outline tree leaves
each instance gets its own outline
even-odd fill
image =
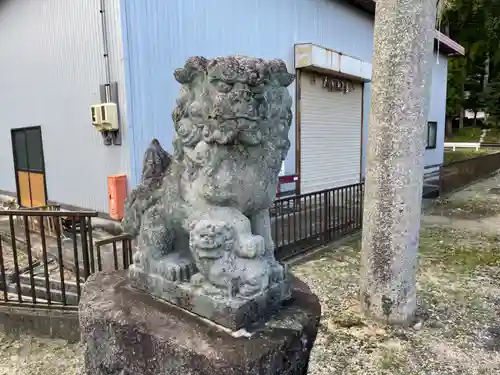
[[[473,112],[484,111],[489,114],[495,115],[491,119],[492,125],[498,124],[496,119],[500,101],[500,0],[447,0],[441,20],[442,28],[446,29],[451,38],[457,41],[466,48],[466,56],[462,58],[451,60],[449,64],[448,77],[447,117],[457,118],[462,110],[469,110]]]

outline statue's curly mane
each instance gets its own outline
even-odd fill
[[[287,89],[295,77],[287,71],[285,63],[281,60],[265,60],[240,56],[230,56],[209,60],[202,57],[189,57],[184,67],[176,70],[174,76],[181,85],[180,95],[172,115],[176,135],[173,142],[174,152],[173,158],[164,151],[157,140],[153,140],[145,155],[141,184],[132,191],[126,202],[126,217],[122,224],[124,230],[136,235],[140,228],[142,214],[162,200],[163,196],[179,190],[177,186],[183,172],[188,170],[191,182],[200,176],[206,177],[205,184],[212,184],[213,189],[205,189],[205,199],[230,202],[233,197],[215,180],[220,163],[235,160],[247,160],[251,164],[269,172],[272,181],[276,178],[290,145],[288,134],[292,118],[291,97]]]
[[[174,142],[174,157],[194,167],[202,167],[204,162],[214,160],[224,147],[237,146],[243,151],[249,147],[266,147],[275,156],[270,167],[279,169],[281,161],[285,156],[290,144],[288,140],[288,130],[291,124],[290,97],[286,88],[295,77],[287,71],[285,63],[281,60],[266,60],[237,56],[208,59],[201,57],[193,57],[188,59],[184,67],[175,71],[174,75],[177,81],[182,84],[181,93],[172,115],[176,134]],[[186,157],[186,150],[195,149],[202,141],[209,146],[196,153],[196,158]]]

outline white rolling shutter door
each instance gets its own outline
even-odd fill
[[[353,91],[344,94],[340,92],[331,92],[324,88],[321,76],[317,76],[314,84],[312,78],[315,73],[303,72],[301,73],[300,124],[300,140],[301,148],[300,163],[301,194],[357,183],[360,181],[362,124],[362,88],[361,83],[355,83]]]

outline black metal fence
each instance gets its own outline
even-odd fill
[[[364,182],[360,183],[276,200],[270,210],[271,220],[271,232],[276,248],[275,254],[277,259],[284,260],[343,237],[361,229],[362,221],[364,189]],[[106,245],[112,245],[112,259],[106,263],[114,265],[114,269],[119,269],[121,253],[124,268],[128,267],[132,258],[132,239],[127,233],[96,242],[97,252],[100,260],[102,256],[100,248]],[[117,245],[121,246],[122,252],[118,250]],[[97,269],[102,270],[101,264]]]
[[[0,211],[0,304],[18,304],[35,307],[58,307],[75,310],[80,297],[82,285],[92,273],[103,270],[108,271],[128,268],[132,261],[133,247],[131,235],[125,234],[101,240],[94,239],[95,232],[91,219],[97,216],[96,212],[61,211],[55,206],[48,209],[21,209]],[[364,182],[296,196],[283,197],[276,200],[270,210],[272,235],[276,246],[276,259],[284,260],[343,237],[361,229],[363,209]],[[426,173],[425,185],[432,191],[437,185],[441,193],[449,193],[481,178],[486,177],[500,169],[500,152],[453,163],[442,167],[433,165]]]
[[[80,297],[82,285],[90,275],[98,270],[128,268],[132,249],[126,240],[120,256],[117,252],[116,243],[112,244],[114,251],[103,252],[102,248],[111,241],[98,241],[94,243],[93,235],[92,218],[98,216],[97,212],[73,212],[34,209],[30,210],[21,209],[0,211],[0,304],[17,304],[34,307],[58,307],[68,309],[76,309]]]
[[[132,263],[133,251],[132,238],[128,233],[96,241],[94,237],[97,233],[92,225],[92,218],[97,216],[97,212],[88,212],[30,209],[0,210],[0,304],[76,309],[80,298],[82,285],[93,272],[126,269]],[[272,235],[276,245],[276,258],[283,260],[361,229],[364,184],[360,183],[313,193],[279,199],[274,204],[270,211],[271,217]]]
[[[132,237],[128,234],[123,234],[116,236],[99,241],[95,243],[97,253],[98,267],[98,271],[109,270],[111,269],[118,270],[122,268],[127,269],[132,262],[133,256]],[[105,247],[111,245],[112,251],[111,253],[101,250]]]
[[[364,183],[350,185],[281,199],[274,202],[271,212],[272,233],[276,248],[276,259],[284,260],[352,233],[361,229],[364,191]]]
[[[19,209],[0,211],[0,304],[18,304],[35,307],[59,307],[67,309],[76,309],[80,297],[82,285],[93,272],[127,269],[133,258],[133,238],[126,234],[95,241],[92,219],[97,216],[96,212],[71,212],[55,210]],[[276,200],[270,210],[272,236],[276,246],[276,259],[284,260],[328,243],[360,230],[362,225],[364,189],[364,182],[296,196],[280,198]],[[435,167],[427,177],[426,184],[434,186],[437,182],[442,192],[450,192],[500,169],[500,153],[461,161],[440,168]]]

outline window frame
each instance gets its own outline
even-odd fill
[[[41,126],[30,126],[28,127],[14,128],[10,129],[11,135],[12,152],[13,152],[14,169],[17,170],[29,172],[45,173],[45,160],[44,156],[43,143],[42,130]],[[30,167],[30,156],[28,144],[28,133],[33,131],[37,132],[39,137],[40,143],[40,148],[38,156],[40,160],[40,168],[36,168]],[[15,138],[15,134],[23,134],[24,138],[26,157],[26,168],[19,167],[19,161],[17,155],[18,150],[17,145]]]
[[[427,124],[426,141],[426,145],[425,149],[428,150],[432,150],[437,148],[437,136],[438,122],[436,121],[428,121]],[[434,144],[432,145],[429,144],[431,137],[431,132],[434,132]]]
[[[16,189],[16,194],[18,203],[21,204],[21,193],[18,172],[23,172],[41,174],[43,175],[43,181],[45,200],[46,204],[48,201],[45,161],[43,143],[42,126],[38,125],[39,126],[33,126],[14,128],[10,128],[11,138],[11,143],[13,159],[13,167],[15,175]],[[41,159],[41,169],[35,168],[30,168],[29,158],[28,140],[27,133],[33,131],[38,132],[40,144],[39,156]],[[18,151],[17,144],[15,138],[16,133],[24,133],[24,140],[26,151],[26,168],[19,168],[17,153]],[[30,200],[32,199],[31,190],[30,192]]]

